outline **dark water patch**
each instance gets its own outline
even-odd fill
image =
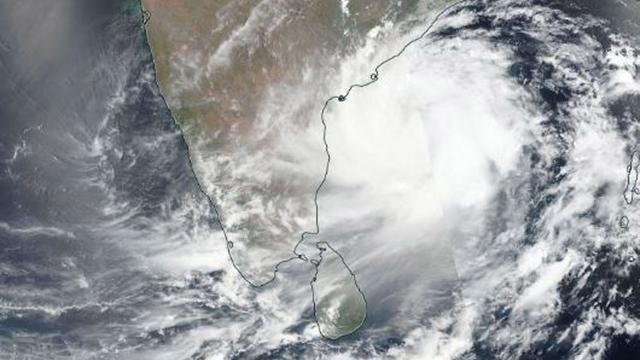
[[[622,134],[627,134],[632,126],[640,122],[640,95],[636,94],[626,94],[619,97],[614,101],[608,105],[608,112],[616,119],[618,128]]]
[[[556,89],[553,89],[546,86],[542,86],[539,91],[541,98],[550,106],[553,111],[557,111],[560,105],[567,102],[572,97],[571,92],[569,88],[561,86]]]
[[[610,37],[610,32],[601,27],[595,26],[589,26],[584,31],[597,41],[600,45],[603,53],[610,51],[613,44],[613,42]]]
[[[281,346],[275,349],[272,349],[265,352],[254,357],[249,355],[246,351],[239,351],[231,357],[232,359],[237,360],[245,359],[251,357],[257,360],[284,359],[294,359],[315,358],[319,357],[316,351],[311,344],[298,343],[294,343]]]
[[[621,334],[612,336],[604,356],[606,359],[625,360],[637,360],[640,356],[640,338],[631,335]]]

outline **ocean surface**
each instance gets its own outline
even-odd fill
[[[325,200],[329,238],[346,239],[341,249],[358,275],[369,303],[367,322],[360,331],[334,342],[321,338],[315,325],[307,279],[312,269],[285,265],[273,287],[251,289],[232,266],[217,221],[196,181],[185,142],[158,87],[139,3],[128,1],[0,1],[0,359],[234,359],[259,358],[574,359],[634,359],[640,356],[640,319],[638,249],[639,212],[623,198],[628,160],[640,137],[640,62],[639,57],[640,5],[631,1],[468,1],[447,16],[430,37],[381,74],[378,87],[357,91],[339,108],[328,109],[329,137],[336,158]],[[366,76],[377,55],[396,50],[425,26],[414,20],[385,30],[389,37],[375,38],[344,57],[322,88],[336,88]],[[286,144],[296,153],[319,132],[315,122]],[[310,94],[295,88],[286,88],[290,103]],[[629,217],[628,230],[618,226],[622,215]],[[350,238],[357,231],[368,236]]]

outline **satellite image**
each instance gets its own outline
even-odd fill
[[[613,360],[640,360],[640,81],[640,0],[0,0],[0,360],[73,359],[214,360],[220,359]]]

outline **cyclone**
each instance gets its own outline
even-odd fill
[[[471,0],[457,1],[178,1],[0,1],[0,290],[0,359],[633,359],[640,356],[638,290],[638,124],[640,113],[640,4],[636,1]]]

